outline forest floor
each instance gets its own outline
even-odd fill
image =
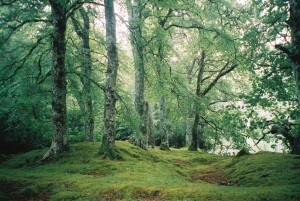
[[[171,149],[171,151],[161,151],[157,148],[145,151],[126,142],[116,142],[122,160],[113,160],[103,159],[96,154],[100,146],[99,143],[84,143],[73,144],[70,151],[62,154],[60,158],[44,164],[38,161],[48,149],[36,150],[24,154],[12,155],[0,164],[0,200],[145,200],[149,201],[160,200],[226,200],[230,201],[249,200],[300,200],[300,156],[295,155],[263,152],[252,155],[237,157],[227,157],[210,154],[201,151],[191,152],[186,149]]]

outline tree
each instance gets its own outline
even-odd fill
[[[251,4],[254,12],[254,19],[260,19],[260,26],[251,28],[244,40],[253,46],[252,53],[253,58],[252,62],[255,68],[254,72],[257,80],[253,87],[253,94],[260,94],[260,98],[248,98],[249,102],[253,105],[262,106],[265,110],[269,110],[274,117],[272,120],[263,120],[261,128],[269,127],[269,134],[274,134],[273,136],[278,139],[282,139],[286,141],[292,153],[296,154],[300,154],[300,129],[299,118],[300,106],[299,101],[300,94],[299,79],[300,73],[299,46],[300,42],[299,38],[300,24],[299,20],[300,14],[300,1],[273,1],[269,4],[263,2],[255,1]],[[278,104],[289,105],[279,110]],[[263,130],[263,136],[259,139],[257,143],[265,138],[266,134]],[[253,33],[264,33],[259,37],[255,37]]]
[[[198,147],[198,127],[200,119],[199,110],[199,101],[197,98],[195,102],[194,104],[195,106],[195,115],[194,122],[192,128],[192,139],[191,144],[189,148],[190,151],[197,151]],[[198,99],[200,96],[200,83],[201,85],[204,69],[205,52],[203,50],[201,53],[201,57],[199,61],[199,66],[197,79],[196,90],[196,95]]]
[[[83,25],[80,25],[79,21],[75,17],[74,15],[71,16],[72,22],[76,32],[79,37],[80,37],[82,45],[81,52],[82,56],[81,73],[80,79],[83,86],[83,92],[85,93],[80,93],[77,97],[78,102],[80,107],[83,114],[85,125],[85,141],[94,141],[94,124],[93,103],[91,93],[91,81],[92,65],[92,61],[90,45],[90,22],[88,14],[84,7],[80,7],[79,10],[80,15],[83,21]]]
[[[116,130],[115,127],[115,113],[116,115],[115,106],[117,98],[116,89],[116,84],[118,68],[119,63],[118,60],[118,56],[116,42],[116,29],[114,9],[114,0],[105,0],[104,3],[105,9],[106,31],[106,35],[107,55],[108,59],[107,64],[106,78],[105,89],[104,112],[104,131],[103,135],[102,142],[99,153],[106,157],[112,158],[116,158],[115,147],[115,138],[114,140]]]
[[[53,131],[52,142],[48,152],[44,155],[43,160],[48,160],[55,156],[59,153],[67,149],[67,136],[66,113],[66,95],[67,89],[66,82],[65,61],[66,45],[65,36],[66,32],[67,16],[67,10],[66,6],[68,1],[58,2],[54,0],[49,0],[51,7],[52,13],[53,35],[53,58],[52,75],[53,79],[52,88],[52,117]]]
[[[144,95],[145,87],[145,80],[144,57],[144,47],[142,33],[142,21],[141,17],[142,13],[142,4],[140,0],[127,0],[126,3],[129,16],[130,34],[130,41],[131,43],[134,62],[135,72],[135,96],[134,100],[135,108],[140,118],[140,124],[139,129],[138,140],[137,144],[144,149],[148,149],[147,122],[148,118],[147,115],[146,104]]]
[[[291,65],[294,75],[296,94],[298,101],[298,111],[300,111],[300,19],[300,1],[298,0],[289,0],[289,12],[290,16],[287,23],[290,28],[291,34],[291,45],[290,49],[284,47],[280,45],[275,45],[275,47],[284,52],[288,56],[291,61]],[[282,133],[287,139],[290,143],[291,147],[291,153],[294,154],[300,154],[300,125],[298,125],[298,130],[296,135],[298,135],[296,137],[291,134],[288,132],[282,132]]]

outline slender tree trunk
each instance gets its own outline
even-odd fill
[[[189,148],[190,151],[197,151],[198,147],[198,126],[200,121],[199,106],[200,91],[200,87],[204,70],[204,65],[205,53],[206,52],[202,51],[201,56],[199,63],[199,67],[197,79],[196,94],[197,98],[195,101],[195,116],[193,125],[192,130],[192,140],[191,144]]]
[[[185,146],[188,147],[191,145],[192,138],[192,134],[193,120],[193,107],[191,106],[189,106],[186,117],[185,122],[186,122],[185,139],[186,143]]]
[[[189,147],[191,144],[192,134],[193,116],[193,109],[192,105],[190,105],[187,110],[186,123],[186,135],[185,139],[186,143],[186,147]],[[195,64],[197,60],[198,59],[194,59],[192,66],[188,66],[188,68],[186,70],[187,75],[188,85],[191,85],[193,76],[193,71]]]
[[[107,66],[106,79],[105,89],[104,112],[104,130],[102,142],[99,152],[103,156],[111,158],[116,158],[115,145],[115,139],[114,139],[116,131],[115,126],[115,106],[117,98],[116,95],[116,85],[118,66],[119,65],[118,58],[116,42],[116,29],[115,20],[114,7],[113,0],[104,0],[105,9],[106,29],[106,39],[108,62]]]
[[[51,146],[46,154],[44,155],[43,160],[48,160],[54,157],[59,153],[67,149],[67,139],[66,132],[67,134],[66,107],[66,95],[67,91],[66,86],[65,60],[66,44],[65,37],[67,17],[66,16],[66,8],[64,4],[68,2],[58,3],[54,0],[49,0],[51,6],[52,14],[52,22],[54,30],[53,33],[53,57],[52,74],[53,78],[52,89],[52,127],[53,131],[52,135],[52,142]]]
[[[147,116],[145,100],[144,95],[145,87],[144,85],[145,81],[144,58],[144,51],[142,41],[142,34],[141,27],[139,24],[141,21],[141,12],[142,6],[139,0],[127,0],[126,3],[129,16],[130,32],[130,40],[134,59],[135,73],[135,98],[134,102],[135,104],[135,108],[139,115],[140,119],[140,124],[139,129],[140,135],[138,135],[138,144],[141,148],[146,149],[148,148],[147,123],[147,119],[148,120]]]
[[[83,57],[83,59],[81,67],[81,73],[84,75],[81,75],[80,79],[83,85],[83,91],[82,96],[83,102],[82,100],[83,106],[83,111],[85,127],[85,140],[88,141],[94,141],[94,122],[93,107],[93,103],[91,93],[91,81],[90,79],[92,71],[91,53],[90,46],[90,42],[89,38],[90,32],[90,26],[88,13],[81,7],[79,10],[81,16],[83,20],[83,26],[81,27],[79,23],[75,18],[73,15],[72,18],[71,18],[77,34],[81,39],[82,43],[82,51],[81,53]]]
[[[146,108],[148,121],[147,119],[147,131],[148,141],[148,145],[152,147],[153,149],[155,145],[154,132],[154,125],[152,113],[151,107],[146,101]]]
[[[167,131],[165,119],[166,119],[165,108],[165,100],[164,96],[161,96],[160,99],[160,132],[162,137],[162,141],[160,147],[161,150],[169,150],[169,144],[168,133]]]

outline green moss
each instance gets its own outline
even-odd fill
[[[103,159],[97,154],[100,144],[84,142],[72,145],[70,151],[61,154],[59,159],[45,163],[35,162],[48,150],[38,150],[19,155],[14,155],[0,165],[0,199],[7,200],[14,200],[18,199],[37,200],[44,198],[51,200],[300,200],[299,188],[300,180],[299,175],[300,159],[293,155],[262,153],[235,158],[218,156],[200,151],[190,152],[186,149],[172,149],[166,152],[161,150],[157,147],[147,151],[126,142],[116,142],[116,150],[123,160],[117,160]],[[214,175],[215,171],[227,178],[232,186],[217,185],[219,183],[209,182],[207,176]],[[197,179],[192,181],[192,176]]]

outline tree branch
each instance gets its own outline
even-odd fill
[[[229,64],[229,62],[227,62],[221,70],[220,72],[217,76],[202,93],[201,95],[204,96],[216,85],[220,78],[221,78],[232,71],[233,70],[239,65],[235,64],[230,67],[230,68],[225,71],[224,71]]]
[[[277,44],[276,43],[275,48],[281,51],[285,54],[292,60],[294,60],[294,55],[289,51],[291,50],[289,50],[285,47],[279,44]]]

